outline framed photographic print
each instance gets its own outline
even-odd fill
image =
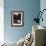
[[[17,26],[23,26],[24,24],[24,12],[22,11],[11,11],[11,25],[16,27]]]

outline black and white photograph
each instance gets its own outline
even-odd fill
[[[22,11],[12,11],[11,14],[11,25],[14,26],[23,26],[24,24],[24,12]]]

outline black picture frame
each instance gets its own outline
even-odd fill
[[[24,26],[24,11],[11,11],[11,26],[19,27]]]

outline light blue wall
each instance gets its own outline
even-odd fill
[[[4,34],[5,38],[4,36],[5,40],[10,41],[17,41],[21,38],[25,36],[30,30],[31,32],[32,25],[36,24],[33,22],[34,17],[36,17],[36,14],[35,13],[39,11],[40,7],[40,1],[38,0],[4,0]],[[18,11],[16,10],[20,10],[24,11],[24,26],[22,27],[11,27],[11,11]]]
[[[41,25],[46,27],[46,10],[43,12],[42,18],[43,16],[43,23],[41,20],[40,25]],[[41,10],[46,9],[46,4],[46,0],[41,0],[40,3],[40,10],[43,11]]]

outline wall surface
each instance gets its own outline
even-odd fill
[[[43,23],[41,20],[40,25],[42,25],[46,27],[46,10],[44,10],[42,17],[43,17]],[[40,8],[42,12],[43,9],[46,9],[46,0],[41,0],[40,3]]]
[[[6,42],[6,40],[9,41],[15,41],[15,42],[19,40],[19,39],[24,37],[27,33],[31,31],[32,25],[36,24],[34,23],[36,22],[33,22],[34,17],[38,16],[36,14],[34,14],[40,10],[40,0],[4,0],[4,37]],[[24,11],[24,26],[22,27],[11,27],[11,11],[18,11],[16,10]]]

